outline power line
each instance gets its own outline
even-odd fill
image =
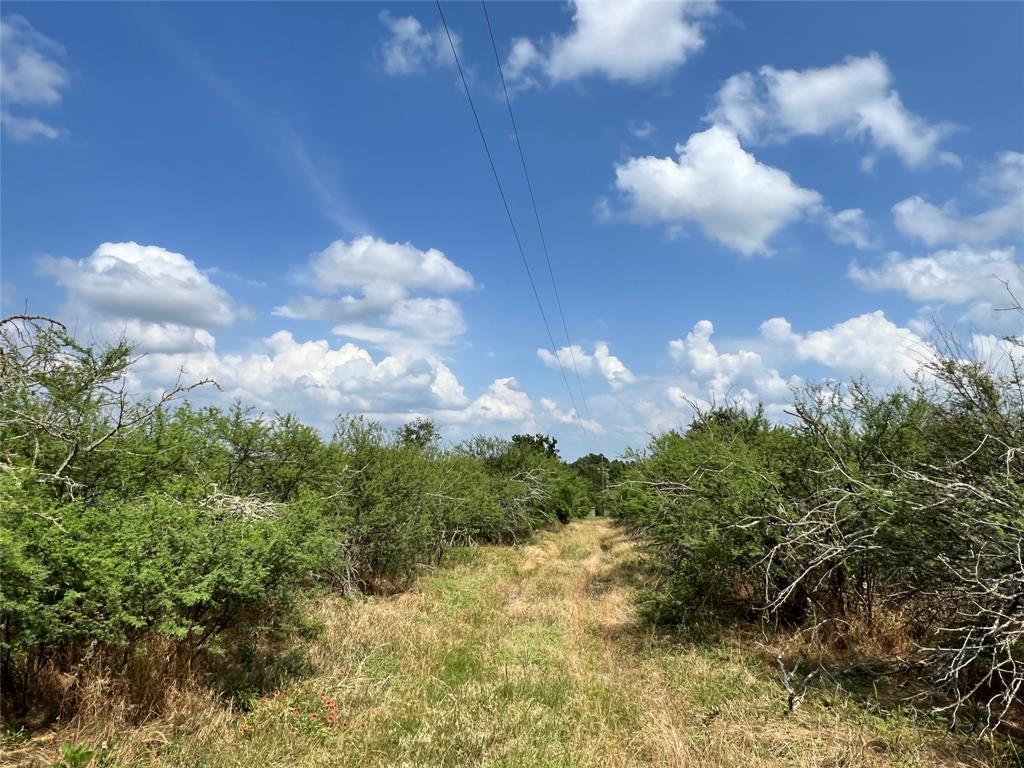
[[[519,133],[496,44],[494,35],[485,0],[480,0],[482,6],[497,67],[500,77],[508,112],[513,129],[535,219],[564,334],[566,339],[574,372],[587,420],[592,421],[575,356],[574,349],[568,329],[553,270],[548,247],[541,222],[540,216]]]
[[[510,225],[525,270],[552,349],[555,361],[560,372],[576,417],[589,444],[590,436],[584,423],[564,369],[558,356],[557,347],[530,267],[503,188],[474,102],[451,34],[444,15],[440,0],[434,0],[442,22],[474,119],[480,137]]]

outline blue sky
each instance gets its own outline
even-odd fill
[[[126,332],[147,354],[135,372],[138,388],[154,392],[177,376],[214,376],[225,390],[206,397],[244,400],[267,410],[292,410],[326,429],[339,411],[364,412],[394,424],[419,414],[435,418],[453,440],[472,432],[550,431],[570,457],[595,447],[613,455],[691,417],[692,406],[733,397],[783,418],[790,387],[815,378],[861,375],[881,387],[899,383],[928,357],[935,322],[955,326],[983,355],[999,356],[1001,335],[1020,332],[997,277],[1020,289],[1024,198],[1024,3],[497,3],[489,7],[575,351],[558,350],[574,389],[573,361],[580,370],[589,428],[581,431],[552,354],[433,3],[76,4],[7,2],[3,16],[2,268],[4,314],[23,308],[58,315],[99,341]],[[565,346],[480,4],[446,3],[446,14],[559,347]]]

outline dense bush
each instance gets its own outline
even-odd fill
[[[721,407],[699,415],[686,431],[660,435],[629,465],[623,480],[613,490],[613,508],[647,540],[658,584],[646,606],[653,619],[670,622],[747,617],[815,627],[838,644],[850,643],[852,626],[866,627],[869,634],[880,618],[898,619],[899,632],[916,643],[917,651],[908,662],[934,689],[947,691],[953,709],[979,704],[990,726],[1009,718],[1024,686],[1024,383],[1019,366],[1020,339],[1009,339],[998,367],[975,362],[955,347],[929,361],[910,390],[876,394],[861,383],[810,388],[796,395],[792,423],[781,427],[736,407]]]
[[[71,668],[86,656],[120,659],[122,665],[155,634],[176,642],[176,652],[189,655],[240,650],[250,641],[253,627],[265,632],[282,628],[296,619],[294,588],[330,561],[326,529],[301,506],[265,507],[253,518],[228,504],[186,502],[161,494],[150,494],[128,501],[109,499],[96,504],[74,502],[58,507],[28,500],[17,488],[5,487],[0,512],[4,517],[3,658],[8,685],[28,689],[33,673]],[[17,669],[24,679],[13,678]]]
[[[746,526],[749,516],[771,514],[783,500],[787,483],[797,482],[798,457],[792,432],[770,424],[760,412],[748,414],[738,408],[725,408],[700,416],[685,433],[671,432],[653,438],[645,456],[629,465],[624,481],[614,486],[616,515],[644,533],[659,555],[654,561],[661,587],[646,607],[658,621],[673,622],[700,616],[710,608],[725,611],[743,611],[758,604],[765,587],[754,570],[770,544],[771,526]]]
[[[583,514],[593,506],[585,486],[558,457],[553,440],[479,438],[445,449],[433,424],[419,419],[393,432],[359,417],[341,417],[330,441],[288,414],[270,417],[244,406],[196,409],[179,400],[195,386],[178,384],[156,399],[135,398],[128,390],[132,352],[127,343],[107,347],[79,345],[58,322],[28,317],[0,321],[0,661],[5,708],[23,706],[44,698],[45,681],[59,674],[122,673],[153,649],[186,665],[218,658],[239,678],[238,664],[301,623],[301,593],[308,588],[392,588],[402,585],[421,565],[437,563],[453,544],[517,541],[546,523]]]

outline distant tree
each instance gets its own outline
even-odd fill
[[[385,429],[380,423],[369,420],[363,415],[340,414],[336,420],[332,443],[346,453],[350,454],[382,448],[386,444],[388,435]]]
[[[399,441],[402,445],[423,448],[437,444],[441,439],[441,432],[433,421],[419,417],[405,424],[397,431]]]
[[[768,427],[768,421],[764,414],[764,408],[761,403],[752,411],[735,402],[730,401],[707,409],[695,408],[694,418],[686,430],[686,434],[695,436],[706,433],[732,434],[738,436],[747,436],[756,433]]]
[[[604,491],[610,486],[620,481],[627,465],[619,459],[611,460],[601,453],[590,453],[579,458],[569,465],[586,484],[590,495],[599,514],[604,514]]]
[[[551,436],[540,433],[532,435],[517,434],[512,437],[513,444],[548,456],[554,458],[560,458],[557,448],[557,439]]]

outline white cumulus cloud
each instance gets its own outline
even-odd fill
[[[593,75],[604,76],[610,80],[637,83],[650,81],[680,66],[705,44],[703,20],[717,10],[713,2],[694,2],[690,0],[663,0],[659,2],[644,0],[626,0],[619,2],[607,2],[603,0],[573,0],[573,28],[566,34],[552,36],[549,40],[537,43],[525,38],[515,40],[505,66],[506,77],[515,89],[538,84],[535,75],[543,74],[554,84]]]
[[[99,319],[91,324],[89,335],[101,340],[111,340],[124,338],[132,343],[137,350],[148,353],[186,353],[212,351],[215,347],[215,337],[207,330],[173,323],[159,322],[148,322],[135,319]]]
[[[959,166],[959,159],[938,147],[951,130],[948,125],[930,123],[907,109],[894,87],[891,72],[880,55],[873,53],[863,57],[850,57],[832,66],[799,70],[762,67],[757,75],[747,72],[730,77],[720,89],[713,108],[706,118],[712,123],[730,126],[745,140],[754,143],[787,140],[792,137],[834,135],[866,139],[878,150],[893,151],[910,167],[915,168],[935,159]]]
[[[908,328],[899,326],[889,320],[881,310],[854,317],[825,329],[800,334],[793,331],[791,324],[783,317],[772,318],[761,324],[761,332],[764,338],[792,352],[799,360],[812,360],[846,375],[864,375],[877,383],[890,384],[904,381],[906,376],[914,373],[933,356],[934,350],[925,340]]]
[[[421,292],[444,294],[473,289],[473,277],[437,249],[420,250],[410,243],[390,243],[367,235],[348,242],[339,240],[313,255],[299,276],[300,282],[314,288],[320,295],[300,296],[275,309],[275,313],[284,317],[325,319],[336,322],[335,332],[385,347],[436,345],[449,343],[466,331],[458,304],[447,297],[412,295]]]
[[[490,384],[487,390],[463,408],[437,411],[434,415],[443,423],[460,423],[481,424],[505,422],[509,423],[532,424],[533,410],[531,399],[514,377],[498,378]]]
[[[1000,154],[995,165],[983,179],[983,186],[990,195],[996,198],[995,204],[989,209],[973,215],[961,215],[955,200],[938,207],[920,196],[913,196],[897,203],[892,210],[897,228],[905,234],[920,240],[930,246],[945,243],[961,245],[974,245],[995,242],[1011,236],[1021,236],[1024,232],[1024,153],[1008,151]]]
[[[639,139],[648,139],[652,137],[656,131],[656,127],[648,120],[643,120],[637,121],[631,120],[627,127],[630,134]]]
[[[755,403],[759,400],[768,403],[787,399],[792,387],[800,384],[799,377],[783,378],[777,370],[767,365],[759,352],[741,349],[734,352],[719,352],[711,338],[714,331],[713,324],[707,320],[700,320],[686,338],[669,341],[669,354],[674,359],[688,364],[692,374],[707,392],[706,399],[720,401],[727,397],[736,397]],[[681,387],[670,388],[670,397],[684,401]]]
[[[677,225],[694,222],[709,236],[746,255],[770,252],[768,240],[786,225],[821,207],[821,198],[817,192],[800,187],[783,171],[763,164],[742,148],[736,134],[726,128],[716,125],[703,132],[691,135],[686,144],[677,146],[678,159],[647,156],[630,159],[616,167],[616,185],[628,198],[633,215],[640,219]]]
[[[1017,295],[1024,295],[1024,266],[1017,260],[1014,247],[975,251],[968,249],[945,250],[921,257],[905,257],[900,254],[889,254],[878,267],[870,268],[852,264],[849,273],[852,279],[868,290],[879,291],[885,290],[902,292],[914,301],[959,304],[979,300],[995,302],[1008,300],[1007,286]]]
[[[409,243],[391,243],[369,236],[364,236],[348,242],[338,240],[311,257],[308,274],[310,280],[323,292],[341,288],[359,288],[374,291],[425,289],[442,292],[473,288],[473,278],[446,257],[444,253],[436,249],[421,250]]]
[[[91,255],[83,259],[43,257],[38,262],[39,269],[52,277],[67,290],[69,305],[75,309],[96,316],[209,329],[230,324],[237,317],[237,309],[228,294],[214,283],[187,256],[153,245],[141,245],[134,242],[112,243],[102,243]]]
[[[901,292],[914,302],[929,302],[921,308],[919,323],[928,323],[922,318],[936,313],[937,305],[967,305],[959,320],[990,328],[999,327],[1011,330],[1019,328],[1019,317],[1016,313],[1003,311],[1024,295],[1024,265],[1017,259],[1014,247],[999,249],[976,249],[964,248],[939,251],[925,256],[907,257],[897,253],[889,254],[877,267],[862,267],[856,261],[850,265],[849,274],[850,278],[868,290]]]
[[[461,311],[456,303],[446,298],[415,298],[398,301],[378,319],[378,324],[345,322],[333,327],[333,333],[365,341],[388,349],[423,348],[448,344],[464,334],[466,330]]]
[[[212,378],[221,386],[224,399],[240,398],[245,402],[308,414],[321,421],[343,411],[368,412],[410,409],[465,408],[469,402],[456,378],[444,363],[434,357],[396,354],[377,360],[366,350],[350,342],[334,347],[326,340],[298,341],[290,331],[281,330],[264,339],[265,352],[220,354],[211,349],[204,352],[148,355],[137,365],[147,381],[162,382],[173,381],[181,370],[186,380]]]
[[[566,346],[557,350],[557,355],[545,348],[538,348],[537,353],[541,360],[548,366],[554,368],[560,366],[570,375],[575,368],[583,377],[597,373],[606,380],[612,389],[617,389],[634,382],[636,378],[620,359],[610,353],[609,345],[605,342],[596,342],[593,354],[588,353],[579,345]]]

